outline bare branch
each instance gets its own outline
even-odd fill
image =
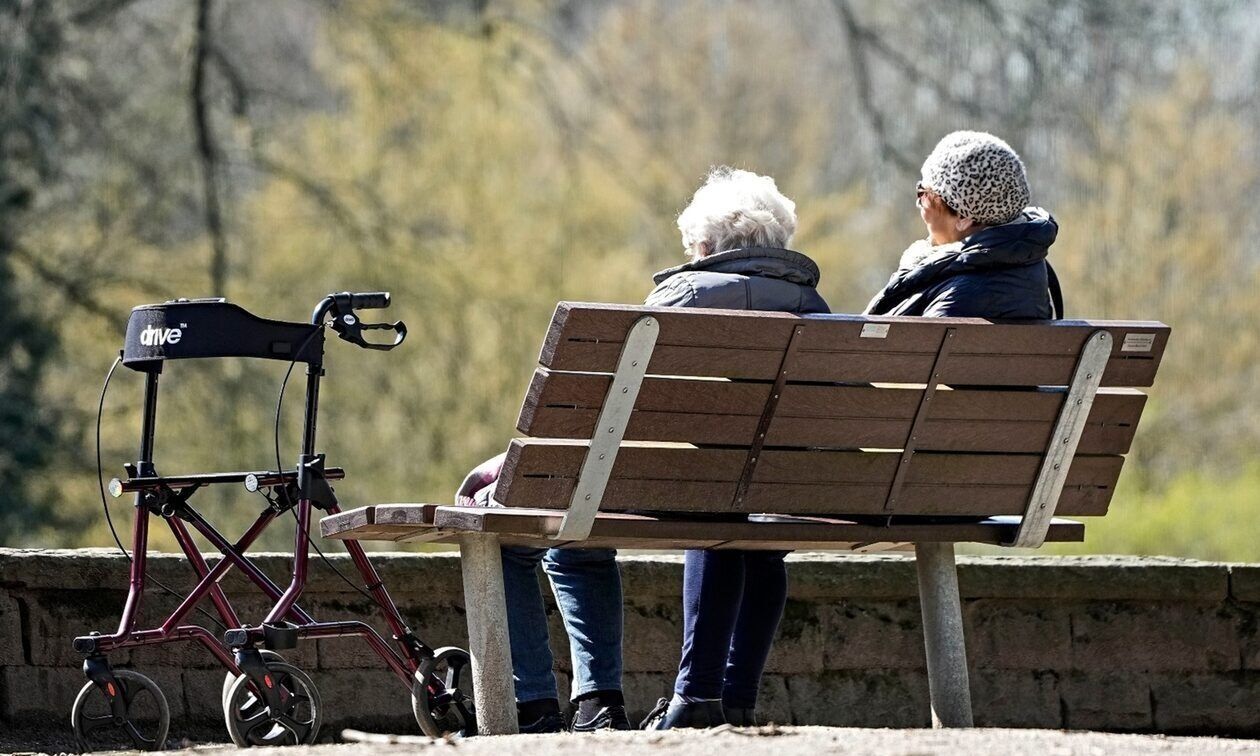
[[[133,4],[136,0],[102,0],[94,3],[74,14],[70,19],[73,24],[77,25],[90,26],[104,21],[122,11],[128,6]]]
[[[21,245],[13,244],[9,250],[13,258],[19,260],[32,270],[38,277],[62,292],[69,303],[105,320],[118,333],[124,332],[127,320],[103,304],[92,295],[84,281],[75,279],[47,265],[35,254]]]
[[[227,296],[227,244],[218,189],[218,151],[213,137],[206,91],[206,82],[212,47],[210,21],[212,0],[199,0],[196,24],[190,101],[203,184],[205,224],[211,240],[212,252],[210,275],[213,294],[220,296]]]
[[[290,183],[305,194],[323,210],[352,237],[361,249],[368,249],[370,245],[371,235],[356,218],[354,212],[342,202],[333,191],[297,169],[264,154],[258,149],[254,149],[252,157],[257,167],[276,178]]]
[[[846,0],[834,0],[834,4],[848,39],[848,51],[858,92],[858,100],[879,143],[882,156],[890,160],[901,169],[909,173],[915,173],[915,165],[890,142],[883,114],[876,105],[872,93],[871,78],[866,56],[867,32],[858,22]]]

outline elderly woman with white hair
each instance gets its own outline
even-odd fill
[[[816,289],[820,273],[814,260],[787,248],[796,228],[795,203],[780,193],[773,179],[746,171],[723,167],[714,169],[677,220],[688,263],[659,272],[646,305],[822,313],[830,310]],[[662,698],[642,726],[648,729],[755,724],[754,712],[760,680],[785,605],[787,592],[785,552],[687,550],[684,577],[684,634],[680,664],[672,699]]]
[[[606,549],[537,549],[503,547],[503,565],[510,639],[521,733],[555,732],[563,728],[548,636],[548,624],[536,573],[540,563],[551,583],[570,642],[574,671],[572,695],[576,710],[570,728],[574,732],[629,728],[622,693],[622,590],[614,551]],[[713,170],[677,221],[688,263],[657,273],[647,305],[814,313],[829,311],[816,289],[819,267],[805,255],[786,249],[796,228],[795,204],[780,192],[772,178],[721,166]],[[662,699],[643,726],[656,729],[752,724],[760,678],[785,605],[787,586],[784,552],[703,551],[687,551],[684,581],[684,642],[674,698]],[[502,454],[471,471],[455,496],[460,504],[493,506],[493,490],[503,463]]]

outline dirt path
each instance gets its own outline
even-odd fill
[[[624,753],[669,756],[676,754],[723,754],[748,756],[827,752],[887,756],[924,756],[928,754],[957,754],[961,756],[1024,754],[1046,754],[1052,756],[1092,756],[1104,754],[1260,754],[1260,741],[1039,730],[982,729],[949,731],[858,729],[815,727],[766,728],[740,730],[731,728],[703,731],[607,733],[590,736],[567,735],[486,737],[454,742],[413,740],[403,744],[363,743],[331,744],[297,748],[242,750],[220,745],[204,745],[167,753],[191,756],[365,756],[369,754],[402,754],[423,751],[451,756],[619,756]],[[19,733],[7,733],[0,745],[21,752],[24,744],[10,739]],[[43,752],[59,747],[50,742],[39,749]],[[27,740],[26,749],[36,745]]]

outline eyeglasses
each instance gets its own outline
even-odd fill
[[[934,194],[941,202],[943,206],[953,214],[958,215],[958,211],[954,208],[936,191],[926,186],[921,181],[916,183],[916,203],[921,205],[923,197],[928,194]]]

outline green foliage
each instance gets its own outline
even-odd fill
[[[1199,559],[1256,562],[1260,560],[1260,464],[1254,463],[1236,473],[1193,471],[1185,472],[1157,490],[1146,490],[1139,487],[1133,476],[1124,478],[1106,517],[1086,519],[1086,541],[1079,545],[1049,547],[1053,553],[1113,553],[1143,555],[1174,555]]]
[[[673,220],[709,165],[728,162],[772,175],[799,206],[796,247],[816,258],[824,272],[820,289],[836,311],[860,311],[922,227],[912,204],[918,162],[942,132],[959,127],[990,128],[1021,148],[1039,201],[1056,213],[1063,231],[1053,253],[1073,317],[1160,318],[1174,326],[1169,352],[1145,414],[1112,517],[1090,525],[1089,549],[1248,556],[1243,537],[1202,529],[1203,552],[1178,539],[1175,516],[1135,519],[1138,511],[1174,511],[1202,484],[1204,511],[1242,513],[1253,501],[1260,412],[1253,394],[1259,363],[1255,199],[1260,141],[1246,55],[1224,54],[1247,13],[1226,3],[1115,5],[1072,0],[1033,14],[1021,2],[837,2],[802,14],[765,0],[419,4],[389,0],[336,3],[215,3],[205,109],[217,146],[231,300],[262,316],[301,321],[328,291],[389,289],[411,333],[404,348],[382,355],[331,340],[318,445],[350,475],[337,489],[347,507],[374,501],[447,501],[466,468],[505,448],[547,323],[558,300],[639,302],[651,287],[651,273],[683,259]],[[0,208],[0,240],[26,252],[16,259],[0,246],[0,298],[22,300],[0,314],[46,335],[2,355],[0,417],[19,419],[2,437],[0,465],[31,465],[73,528],[47,527],[31,507],[41,493],[0,479],[5,543],[106,544],[91,451],[96,388],[121,341],[121,323],[131,305],[174,297],[215,296],[187,87],[191,4],[51,2],[40,26],[23,15],[20,34],[0,34],[0,52],[37,51],[55,85],[5,101],[4,121],[29,130],[50,112],[73,127],[35,132],[63,172],[39,172],[6,154],[0,176],[20,169],[39,199],[17,217]],[[173,365],[163,376],[156,461],[162,472],[273,467],[272,410],[285,365],[224,362]],[[108,476],[135,455],[141,380],[121,369],[106,405],[102,439]],[[231,530],[254,517],[261,499],[225,488],[196,494],[209,518]],[[281,444],[286,463],[296,454],[302,371],[290,385]],[[286,548],[290,535],[274,527],[263,546]],[[28,48],[14,43],[38,31],[41,42]]]

